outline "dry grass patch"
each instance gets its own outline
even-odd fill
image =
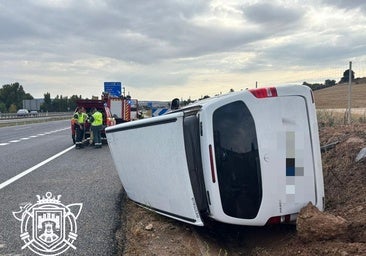
[[[347,83],[342,85],[338,85],[331,87],[319,90],[314,91],[315,102],[318,109],[348,108],[348,93],[349,87]],[[366,108],[366,84],[352,84],[352,108]]]

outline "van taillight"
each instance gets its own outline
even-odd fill
[[[289,213],[288,215],[280,216],[276,216],[272,217],[267,221],[266,225],[270,225],[283,223],[285,223],[283,222],[288,223],[292,221],[291,219],[291,215]]]
[[[215,183],[216,181],[215,173],[214,168],[214,162],[213,158],[212,145],[209,145],[209,150],[210,164],[211,170],[212,182]]]
[[[277,96],[277,91],[275,87],[265,87],[267,88],[250,89],[249,91],[257,98],[278,97]]]

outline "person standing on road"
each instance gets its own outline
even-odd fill
[[[93,133],[94,141],[95,148],[101,148],[102,146],[101,137],[101,133],[103,122],[103,116],[101,112],[100,112],[95,108],[93,108],[91,117],[90,118],[91,124],[91,128]]]
[[[82,148],[83,147],[82,143],[84,135],[85,129],[85,122],[87,119],[87,113],[86,115],[85,110],[83,107],[79,107],[73,117],[74,121],[74,128],[76,133],[76,137],[75,148],[78,149]]]

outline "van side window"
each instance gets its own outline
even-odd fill
[[[213,115],[214,143],[216,164],[218,180],[223,211],[229,216],[239,218],[252,219],[257,216],[260,206],[262,198],[262,189],[261,174],[256,129],[253,117],[245,104],[241,101],[236,101],[223,106],[214,111]]]

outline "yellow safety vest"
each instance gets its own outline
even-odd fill
[[[98,126],[103,124],[103,116],[101,112],[97,111],[92,115],[94,119],[91,125],[94,126]]]
[[[86,119],[87,119],[87,115],[88,114],[84,113],[79,114],[77,111],[74,115],[74,119],[75,119],[77,120],[79,124],[84,124]]]

